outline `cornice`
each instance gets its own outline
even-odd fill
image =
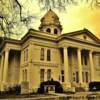
[[[94,43],[85,41],[78,39],[68,36],[64,36],[57,38],[57,43],[58,43],[64,40],[70,40],[74,42],[87,44],[90,45],[100,47],[100,44],[98,43]]]
[[[98,42],[99,43],[93,43],[88,41],[88,42],[83,40],[72,37],[71,38],[70,34],[74,35],[72,34],[76,35],[75,34],[82,34],[80,33],[84,32],[88,31],[87,32],[89,31],[85,30],[76,31],[76,33],[75,32],[68,34],[70,35],[64,34],[62,34],[58,36],[51,34],[50,34],[36,30],[32,29],[30,29],[26,35],[20,40],[18,40],[6,38],[3,39],[0,46],[0,50],[3,46],[4,48],[5,43],[11,43],[15,44],[20,45],[20,46],[24,43],[29,39],[35,39],[33,38],[38,39],[40,39],[46,41],[50,41],[56,43],[58,43],[64,40],[66,40],[78,43],[86,44],[91,45],[96,47],[100,47],[100,42],[99,44],[100,39]],[[90,34],[92,34],[91,32]],[[94,38],[96,38],[95,36]]]

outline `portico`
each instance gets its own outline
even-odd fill
[[[19,84],[19,80],[18,75],[19,77],[20,72],[19,74],[18,73],[19,71],[16,70],[20,70],[20,66],[19,68],[20,62],[20,51],[14,50],[9,48],[7,49],[3,49],[5,50],[1,53],[0,66],[0,90],[3,91],[6,89],[7,89],[7,87],[11,86],[9,85],[14,85]],[[17,79],[15,79],[14,78],[17,73],[17,77],[15,78],[18,78],[18,82]],[[13,80],[12,78],[13,76]]]
[[[64,62],[62,62],[64,66],[63,66],[62,70],[64,70],[64,80],[63,84],[67,87],[71,87],[72,84],[72,86],[76,84],[78,85],[76,86],[80,86],[84,84],[88,84],[91,81],[93,81],[94,65],[93,60],[93,51],[89,49],[80,48],[79,46],[79,48],[75,47],[77,48],[73,47],[67,46],[62,48],[63,50],[63,56],[62,54]],[[61,48],[60,51],[62,52]]]

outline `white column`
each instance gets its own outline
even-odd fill
[[[1,61],[0,74],[0,84],[2,84],[3,71],[4,58],[4,54],[2,53],[1,57]]]
[[[82,83],[82,67],[81,54],[81,50],[82,49],[78,48],[77,53],[78,60],[78,64],[79,76],[79,83]]]
[[[68,61],[68,48],[66,47],[63,48],[64,54],[64,82],[66,87],[69,87],[70,86],[69,73],[69,68],[68,64],[69,66]]]
[[[5,85],[7,81],[7,78],[8,74],[7,76],[8,72],[8,60],[9,54],[9,50],[6,50],[5,53],[4,66],[3,77],[3,81],[4,85]]]
[[[95,75],[94,71],[94,67],[93,64],[94,66],[93,61],[93,55],[91,50],[89,53],[89,58],[90,62],[89,60],[90,64],[90,76],[91,74],[90,78],[91,76],[91,81],[94,81],[94,73]]]

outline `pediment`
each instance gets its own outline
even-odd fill
[[[75,32],[69,33],[66,35],[76,39],[87,42],[98,43],[100,43],[100,38],[99,40],[96,36],[86,29],[78,31]]]

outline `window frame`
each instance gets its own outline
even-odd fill
[[[51,50],[49,49],[47,49],[47,61],[51,61]]]
[[[44,58],[44,52],[45,52],[44,48],[41,48],[40,53],[40,60],[42,60],[43,62]]]
[[[51,69],[48,69],[47,72],[47,80],[51,80]]]
[[[58,31],[55,27],[54,32],[54,34],[57,35],[58,33]]]
[[[45,73],[45,69],[40,69],[40,82],[44,82]]]

